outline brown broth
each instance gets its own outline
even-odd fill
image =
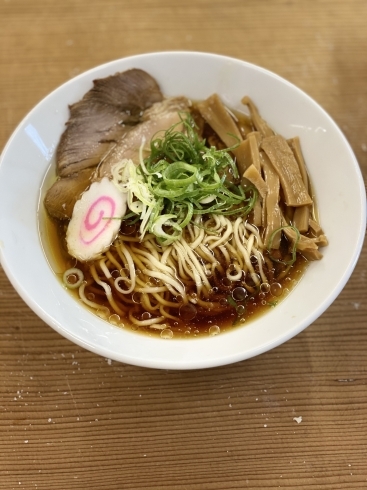
[[[75,299],[101,318],[118,327],[131,329],[139,333],[151,336],[160,336],[164,338],[176,338],[186,339],[219,334],[237,328],[242,328],[256,318],[268,313],[284,299],[285,299],[301,278],[307,267],[308,261],[298,254],[297,259],[286,276],[280,280],[275,280],[270,285],[270,291],[261,291],[256,295],[246,297],[244,314],[238,314],[234,308],[218,315],[203,314],[198,314],[195,319],[188,322],[180,321],[171,321],[163,331],[148,327],[138,327],[130,322],[128,318],[120,318],[111,309],[107,299],[101,295],[98,301],[102,307],[98,310],[87,306],[80,300],[77,290],[68,289]],[[65,242],[65,224],[52,219],[45,212],[43,218],[43,228],[46,232],[41,234],[45,252],[51,267],[61,282],[64,271],[71,267],[78,267],[83,270],[85,266],[68,255]],[[95,287],[94,292],[98,292]]]

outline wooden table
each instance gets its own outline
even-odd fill
[[[200,489],[367,489],[367,251],[366,246],[347,286],[328,310],[304,332],[282,346],[256,358],[225,367],[189,372],[150,370],[112,362],[77,347],[47,326],[22,302],[1,270],[0,279],[0,489],[90,490],[151,489],[189,490]],[[339,124],[353,148],[366,178],[367,170],[367,4],[365,0],[321,0],[305,2],[294,0],[188,0],[184,2],[165,0],[62,0],[0,0],[0,149],[4,145],[17,124],[38,101],[63,82],[91,67],[127,55],[159,50],[202,50],[237,57],[270,69],[293,82],[317,100]]]

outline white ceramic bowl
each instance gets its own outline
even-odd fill
[[[339,294],[352,273],[361,250],[366,224],[366,197],[360,170],[354,155],[341,131],[324,110],[307,95],[290,83],[270,72],[240,60],[211,54],[188,52],[164,52],[134,56],[105,64],[78,76],[58,88],[37,105],[18,126],[3,151],[0,163],[0,256],[2,265],[15,289],[34,312],[59,333],[82,347],[114,360],[146,367],[172,369],[190,369],[211,367],[231,363],[255,356],[279,345],[299,333],[323,313]],[[91,88],[93,79],[104,77],[134,67],[144,69],[157,79],[165,95],[185,95],[194,99],[203,99],[216,91],[229,107],[241,109],[240,99],[247,94],[254,100],[263,116],[276,131],[286,137],[300,136],[303,150],[317,197],[321,222],[330,243],[323,251],[324,257],[321,261],[311,264],[302,280],[286,299],[268,313],[244,326],[214,337],[185,340],[152,338],[112,326],[97,317],[82,306],[64,289],[49,267],[40,244],[37,211],[41,186],[68,116],[68,105],[77,101]]]

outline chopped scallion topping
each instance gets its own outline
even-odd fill
[[[296,260],[296,256],[297,246],[300,239],[300,233],[298,229],[295,227],[290,225],[288,226],[284,226],[277,229],[271,234],[267,247],[268,251],[270,252],[275,235],[280,231],[284,230],[288,228],[292,229],[295,233],[296,234],[296,238],[292,246],[291,253],[291,259],[287,261],[288,260],[284,260],[278,259],[269,254],[269,256],[272,261],[286,265],[293,265],[293,264]]]
[[[239,177],[236,164],[230,153],[231,148],[219,150],[214,147],[207,147],[204,140],[200,139],[193,119],[190,114],[182,114],[180,123],[173,126],[163,133],[163,137],[158,136],[150,141],[150,155],[144,159],[140,151],[140,165],[136,168],[132,162],[124,159],[113,172],[115,184],[129,193],[128,203],[131,211],[140,215],[141,221],[140,232],[142,237],[147,232],[153,233],[162,245],[167,245],[180,238],[183,228],[189,224],[195,215],[208,214],[217,214],[228,215],[241,214],[245,216],[251,211],[257,198],[257,190],[251,186],[244,188],[229,181],[225,175],[229,170],[235,179]]]

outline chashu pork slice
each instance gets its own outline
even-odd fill
[[[44,199],[44,205],[50,216],[60,220],[70,219],[72,215],[75,203],[81,196],[86,189],[90,186],[92,177],[95,171],[95,167],[91,168],[87,168],[56,181],[48,190]]]
[[[155,104],[145,112],[141,123],[121,137],[120,141],[115,145],[104,159],[98,169],[98,177],[110,176],[112,167],[123,159],[131,159],[137,166],[139,163],[139,151],[143,142],[145,142],[145,148],[149,147],[150,141],[155,137],[162,137],[165,131],[175,124],[178,130],[182,118],[181,114],[189,111],[189,100],[184,97],[165,98],[162,102]]]
[[[96,166],[102,158],[123,134],[130,129],[130,125],[138,123],[143,112],[157,102],[162,100],[163,96],[157,83],[154,78],[144,71],[139,69],[131,69],[105,78],[94,80],[92,89],[87,92],[81,100],[70,106],[70,118],[66,124],[66,128],[60,139],[56,154],[57,174],[63,178],[87,168]]]
[[[58,219],[70,219],[75,204],[80,198],[82,193],[87,190],[91,183],[97,180],[101,180],[105,176],[110,177],[112,166],[125,158],[132,159],[137,165],[139,162],[139,150],[144,139],[147,147],[154,136],[161,134],[175,124],[180,124],[181,118],[181,112],[187,112],[189,109],[189,101],[184,97],[165,98],[162,102],[157,102],[150,108],[146,110],[142,117],[142,122],[132,127],[120,137],[120,138],[113,146],[109,153],[106,154],[98,167],[92,167],[80,170],[67,177],[61,178],[55,182],[47,192],[44,200],[44,204],[49,214]]]

